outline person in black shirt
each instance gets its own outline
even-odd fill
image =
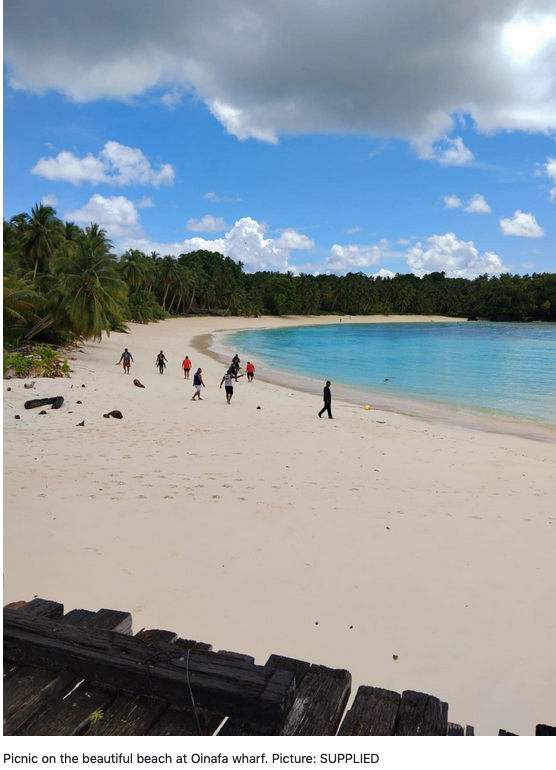
[[[323,391],[323,395],[324,405],[322,409],[318,414],[319,419],[326,410],[327,410],[329,419],[333,419],[331,411],[331,398],[330,381],[327,381]]]
[[[166,366],[167,360],[162,350],[161,350],[157,357],[156,361],[156,365],[159,369],[159,373],[162,374],[164,373],[164,369]]]

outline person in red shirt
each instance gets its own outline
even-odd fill
[[[254,378],[255,368],[254,364],[250,363],[252,362],[247,362],[247,366],[246,368],[248,380],[248,382],[252,382]]]
[[[185,379],[189,379],[189,374],[191,367],[191,360],[186,356],[183,361],[182,363],[182,367],[184,371],[184,377]]]

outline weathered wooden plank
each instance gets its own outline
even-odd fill
[[[47,670],[30,666],[24,666],[8,679],[4,687],[4,735],[23,734],[26,725],[40,714],[45,714],[78,684],[79,679],[68,673],[57,673]],[[106,610],[101,610],[97,613],[75,609],[63,617],[63,623],[79,628],[90,629],[112,627],[129,627],[129,613]]]
[[[403,691],[394,735],[446,735],[447,729],[447,705],[435,697],[426,694],[413,691]]]
[[[365,686],[360,686],[353,703],[342,722],[338,735],[345,736],[393,735],[401,698],[400,693],[380,688]]]
[[[154,659],[147,645],[132,637],[99,631],[88,631],[61,623],[40,618],[30,620],[19,612],[4,610],[4,648],[8,657],[22,663],[29,663],[56,671],[64,671],[78,677],[103,683],[141,695],[158,697],[180,707],[187,707],[191,699],[186,685],[189,678],[197,705],[210,709],[220,709],[233,715],[266,723],[279,723],[292,700],[294,676],[290,672],[273,670],[220,656],[216,653],[192,650],[187,656],[178,648],[166,643],[157,644],[159,654]]]
[[[537,724],[535,734],[537,736],[556,736],[556,727],[542,724]]]
[[[464,730],[462,726],[456,723],[448,722],[447,725],[447,736],[464,736]]]
[[[242,660],[254,665],[255,659],[254,657],[246,654],[240,653],[224,650],[219,650],[217,654],[226,656],[232,659]]]
[[[119,692],[113,702],[100,719],[90,723],[86,732],[87,736],[144,735],[156,721],[169,707],[167,703],[155,698],[135,695]],[[158,652],[158,643],[163,642],[172,643],[176,641],[177,633],[156,629],[140,631],[135,638],[139,639],[147,645],[155,657]]]
[[[499,732],[499,736],[512,736],[516,737],[516,734],[500,729]]]
[[[351,690],[351,675],[348,671],[331,669],[323,666],[312,665],[303,678],[301,685],[297,690],[293,705],[287,716],[283,727],[280,731],[279,735],[297,736],[301,735],[310,736],[320,736],[335,735],[341,721]]]
[[[27,613],[27,614],[48,617],[55,619],[61,618],[63,614],[63,604],[56,602],[35,598],[29,602],[21,601],[16,602],[6,605],[5,609],[10,609]],[[18,664],[4,658],[3,669],[3,679],[5,679],[23,668]]]
[[[279,731],[279,727],[272,727],[232,718],[228,718],[218,733],[218,737],[243,736],[261,736],[278,735]],[[299,687],[303,678],[312,665],[308,662],[272,654],[266,662],[266,667],[277,670],[279,669],[289,671],[294,674],[295,680],[295,686]]]
[[[466,736],[473,736],[475,735],[473,726],[467,725],[466,728]]]

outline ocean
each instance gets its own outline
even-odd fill
[[[236,332],[225,336],[226,347],[236,349],[253,361],[269,376],[269,369],[318,380],[320,388],[326,379],[367,396],[371,404],[373,395],[393,396],[502,417],[536,422],[551,426],[556,425],[556,324],[486,323],[386,323],[352,324],[343,322],[326,325]]]

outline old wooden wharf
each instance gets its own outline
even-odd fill
[[[264,666],[256,665],[252,656],[226,651],[214,652],[209,644],[179,638],[177,633],[158,629],[142,630],[133,636],[131,613],[102,609],[96,612],[76,608],[66,613],[62,604],[37,598],[29,602],[15,602],[4,608],[4,735],[190,735],[247,736],[251,735],[362,736],[387,735],[474,735],[474,729],[448,722],[448,704],[431,695],[412,691],[396,692],[372,686],[360,686],[350,707],[351,675],[347,670],[330,668],[272,654]],[[538,724],[536,735],[556,735],[556,728]],[[512,735],[501,729],[500,735]]]

